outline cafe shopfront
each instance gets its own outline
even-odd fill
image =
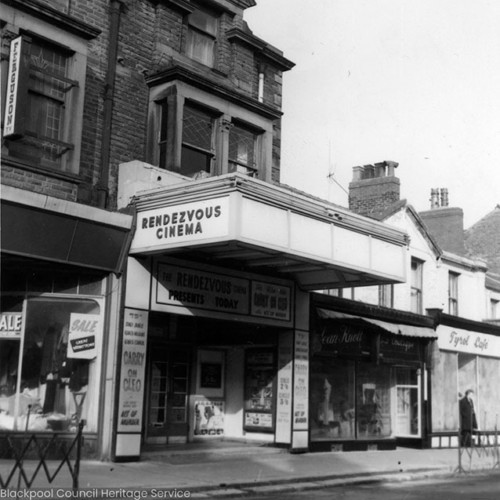
[[[196,181],[179,179],[162,187],[138,193],[132,201],[136,214],[136,229],[128,261],[122,330],[120,334],[120,381],[116,397],[116,439],[114,444],[116,460],[134,460],[149,445],[167,446],[173,443],[218,440],[225,438],[263,441],[299,450],[309,448],[309,291],[348,282],[353,286],[369,283],[404,281],[406,239],[403,233],[288,188],[269,184],[240,174],[230,174]],[[139,162],[132,162],[134,180],[138,177]],[[121,173],[126,178],[130,164],[125,164]]]
[[[459,401],[470,388],[474,391],[473,397],[478,426],[482,433],[495,433],[499,426],[500,404],[500,387],[496,382],[500,376],[500,328],[497,326],[448,315],[438,312],[437,317],[437,342],[433,345],[432,360],[431,410],[432,416],[429,443],[432,448],[458,447],[457,435],[459,426]]]
[[[310,411],[311,433],[311,449],[320,451],[341,450],[393,449],[397,444],[423,448],[425,442],[427,397],[428,366],[426,362],[430,342],[436,338],[431,318],[393,311],[320,294],[314,294],[312,299],[311,318]]]

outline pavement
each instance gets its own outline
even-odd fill
[[[405,448],[387,451],[331,452],[293,454],[287,450],[264,445],[225,442],[217,445],[176,445],[171,448],[143,453],[139,462],[118,463],[82,460],[80,469],[78,498],[102,499],[107,498],[215,498],[264,493],[282,493],[289,491],[324,488],[329,486],[374,482],[403,481],[419,478],[452,476],[457,473],[458,449],[420,450]],[[46,489],[45,498],[66,498],[72,483],[66,464],[51,484],[47,482],[44,472],[40,470],[32,487],[37,490]],[[466,471],[487,471],[499,473],[497,456],[483,455],[474,452],[470,457],[463,454],[462,465]],[[0,473],[5,480],[6,467],[13,467],[5,461],[0,461]],[[37,463],[27,461],[23,464],[27,471],[34,471]],[[27,496],[3,496],[0,489],[0,498],[30,498]],[[49,470],[53,473],[57,464],[48,463]],[[24,484],[12,480],[13,485]]]

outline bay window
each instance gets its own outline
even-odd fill
[[[272,121],[256,115],[223,100],[211,99],[188,92],[184,95],[179,93],[180,87],[172,86],[165,90],[155,102],[153,118],[151,122],[157,124],[157,132],[151,128],[152,146],[156,146],[150,162],[162,168],[188,177],[197,178],[238,172],[265,180],[270,174],[272,159]],[[209,101],[209,106],[203,103]]]

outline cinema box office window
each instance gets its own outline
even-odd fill
[[[40,273],[33,271],[25,282],[18,274],[17,279],[8,272],[2,278],[2,308],[0,316],[0,431],[53,432],[76,432],[80,420],[86,420],[85,432],[97,432],[103,313],[103,300],[101,296],[102,278],[75,274]]]
[[[393,333],[404,326],[320,308],[312,308],[311,362],[310,369],[310,433],[311,449],[317,451],[333,449],[347,450],[378,449],[392,449],[399,443],[420,446],[423,438],[423,387],[425,368],[424,359],[428,337],[432,336],[432,329],[408,327],[407,333],[416,331],[421,337]]]

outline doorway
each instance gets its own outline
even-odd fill
[[[147,444],[162,444],[186,442],[188,433],[188,409],[190,353],[189,349],[158,342],[152,342],[150,347],[148,369],[148,385],[146,403],[146,433],[145,440]]]

